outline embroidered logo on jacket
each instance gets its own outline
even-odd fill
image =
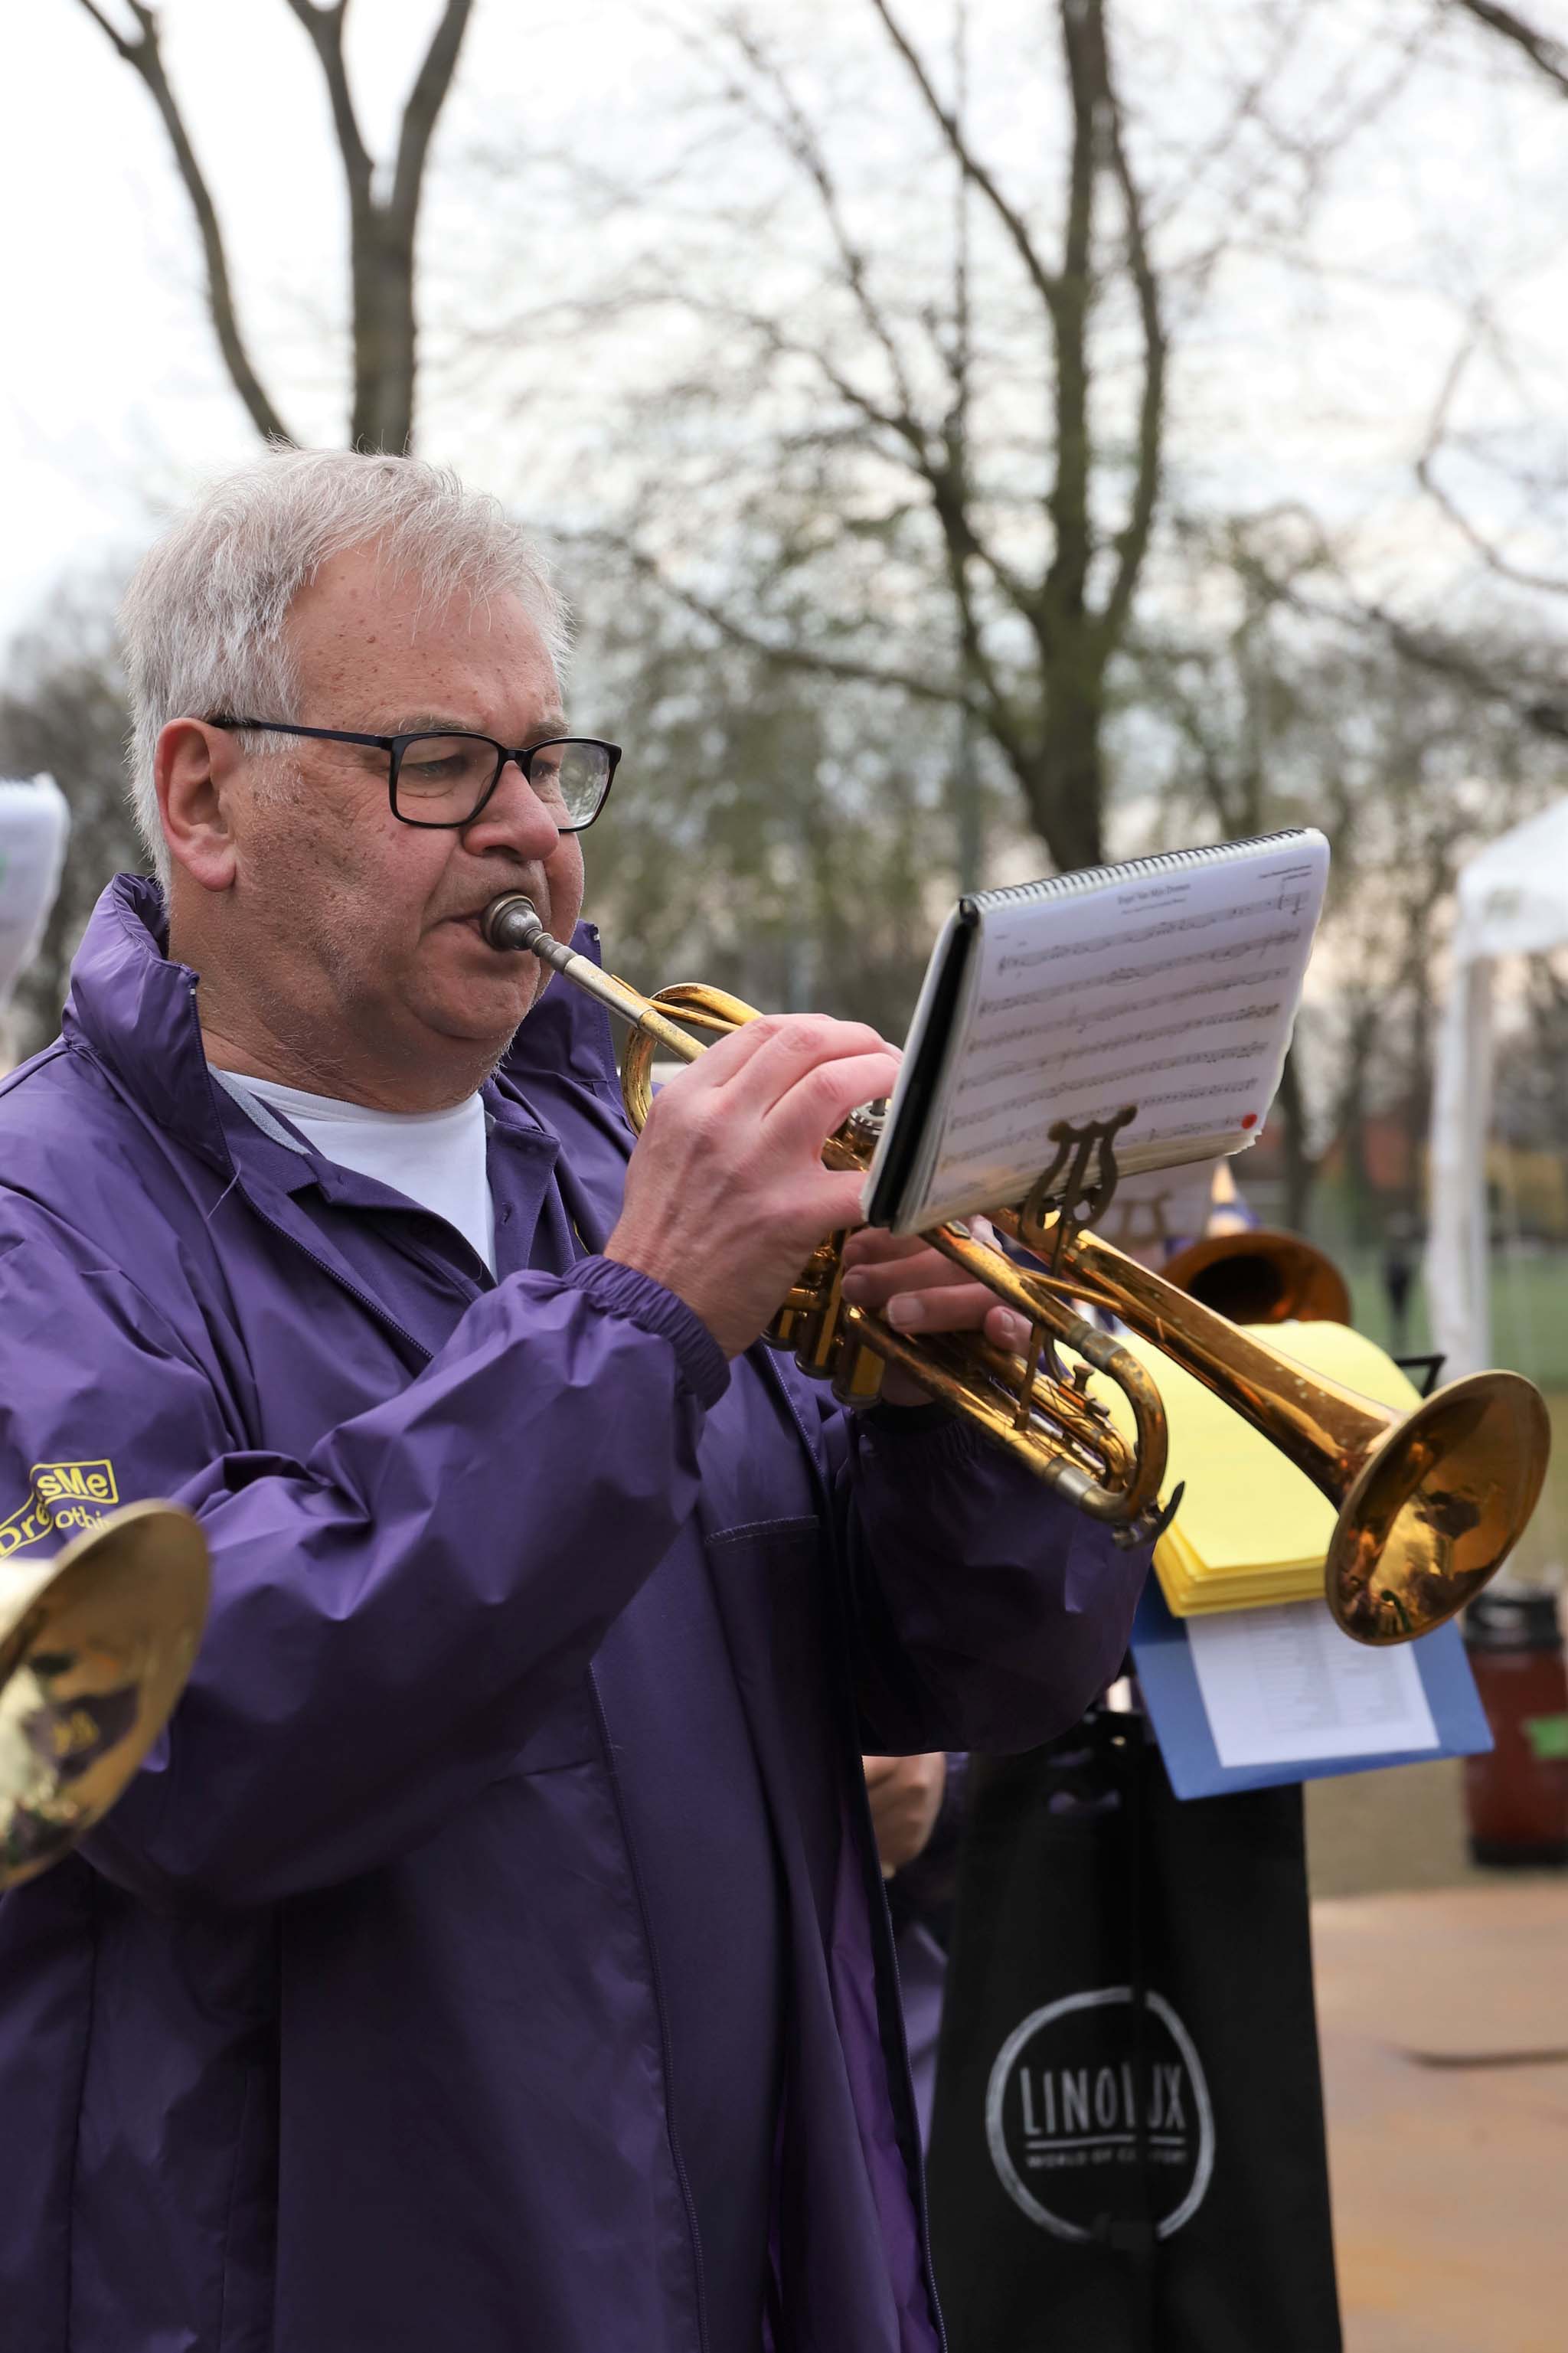
[[[68,1537],[99,1521],[119,1500],[113,1465],[109,1460],[35,1463],[31,1474],[32,1484],[27,1501],[0,1525],[0,1559],[52,1535]]]

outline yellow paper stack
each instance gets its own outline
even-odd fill
[[[1169,1423],[1169,1464],[1162,1502],[1184,1481],[1185,1491],[1175,1519],[1156,1546],[1152,1562],[1168,1606],[1176,1616],[1279,1604],[1321,1597],[1324,1562],[1336,1516],[1335,1508],[1296,1467],[1221,1400],[1149,1344],[1123,1332],[1117,1336],[1145,1364],[1161,1392]],[[1404,1411],[1419,1399],[1415,1388],[1385,1352],[1348,1327],[1327,1321],[1260,1327],[1256,1335],[1307,1367],[1385,1406]]]

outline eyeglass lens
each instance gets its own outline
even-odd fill
[[[463,735],[429,735],[415,737],[405,745],[395,778],[398,814],[426,824],[461,823],[475,812],[498,774],[498,746],[484,740]],[[609,773],[609,757],[602,746],[584,740],[569,740],[540,747],[526,761],[531,789],[563,828],[583,825],[593,818],[603,798]]]

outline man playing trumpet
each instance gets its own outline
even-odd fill
[[[486,903],[518,890],[569,940],[584,887],[579,836],[605,804],[616,751],[571,733],[561,702],[562,611],[535,554],[497,505],[408,459],[287,451],[217,485],[153,550],[126,599],[137,808],[159,880],[121,877],[102,897],[77,959],[62,1039],[6,1082],[0,1108],[0,1474],[21,1503],[40,1464],[103,1463],[115,1497],[170,1494],[197,1514],[213,1556],[214,1600],[203,1651],[164,1740],[84,1851],[0,1905],[0,2295],[7,2341],[37,2353],[288,2352],[923,2353],[938,2341],[884,1905],[858,1756],[1026,1746],[1059,1731],[1118,1669],[1143,1566],[906,1385],[855,1417],[756,1341],[821,1238],[858,1217],[859,1177],[823,1166],[823,1140],[895,1073],[874,1031],[816,1016],[763,1019],[727,1038],[666,1087],[634,1149],[600,1010],[479,933]],[[933,1253],[866,1233],[852,1247],[851,1293],[909,1330],[978,1327],[1010,1344],[1008,1314]]]

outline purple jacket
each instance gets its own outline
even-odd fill
[[[858,1753],[1022,1746],[1061,1730],[1118,1668],[1143,1568],[959,1425],[919,1414],[855,1421],[763,1348],[731,1366],[672,1293],[601,1257],[628,1152],[605,1016],[557,983],[487,1091],[500,1280],[438,1219],[254,1124],[207,1077],[190,972],[164,959],[156,890],[121,877],[100,900],[77,961],[62,1038],[0,1088],[0,1548],[16,1547],[40,1465],[109,1463],[117,1496],[174,1495],[199,1514],[214,1554],[215,1603],[197,1667],[164,1741],[86,1849],[0,1904],[0,2346],[28,2353],[752,2353],[710,2338],[689,2182],[701,2159],[667,2095],[674,1987],[653,1927],[701,1903],[692,1857],[721,1853],[738,1756],[704,1757],[702,1726],[731,1712],[764,1807],[772,1858],[736,1856],[776,1891],[781,2093],[771,2194],[776,2353],[924,2353],[939,2340],[889,1935]],[[634,1657],[628,1630],[678,1556],[689,1558],[708,1630]],[[671,1830],[642,1793],[682,1744],[695,1749]]]

